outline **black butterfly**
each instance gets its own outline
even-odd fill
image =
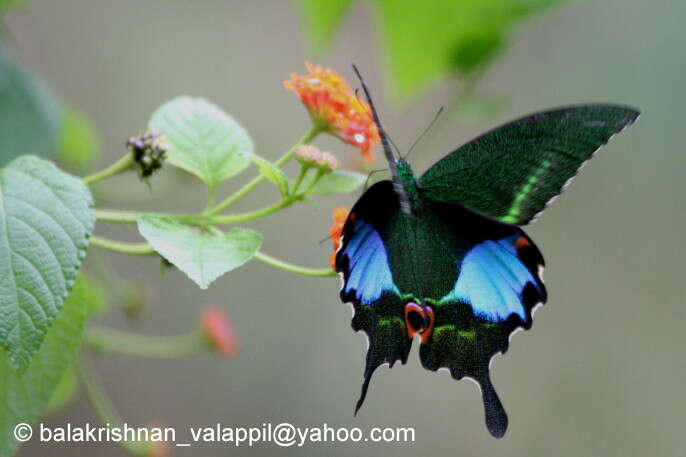
[[[378,182],[367,190],[354,206],[344,226],[342,244],[336,256],[336,269],[343,277],[341,299],[354,305],[353,330],[365,332],[369,341],[363,387],[355,412],[362,406],[374,369],[383,364],[406,363],[413,338],[419,335],[421,365],[430,370],[447,369],[455,379],[469,378],[475,381],[482,391],[487,427],[493,436],[502,437],[507,429],[508,417],[489,379],[489,366],[494,355],[507,351],[510,337],[517,329],[530,329],[535,309],[547,301],[543,277],[544,260],[537,246],[518,226],[530,223],[566,188],[577,172],[610,138],[634,122],[640,113],[630,107],[602,104],[571,106],[532,114],[492,130],[455,150],[434,165],[417,180],[407,162],[394,156],[363,79],[359,77],[372,110],[393,180]]]

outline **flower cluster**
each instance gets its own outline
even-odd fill
[[[368,162],[372,162],[374,157],[372,149],[380,142],[379,133],[372,117],[369,105],[358,98],[356,94],[342,76],[331,69],[306,62],[308,75],[292,74],[290,80],[284,82],[284,86],[298,95],[308,110],[314,122],[324,130],[336,136],[346,142],[361,149],[364,159]]]
[[[345,206],[340,206],[335,209],[332,215],[334,222],[330,229],[329,234],[331,238],[334,250],[330,257],[330,261],[331,267],[335,269],[335,264],[336,254],[341,245],[343,228],[348,217],[349,213],[349,209]]]
[[[339,164],[338,159],[331,153],[327,151],[322,151],[314,145],[303,145],[298,148],[296,152],[296,159],[305,167],[309,168],[313,167],[318,168],[325,172],[330,172],[338,168]]]
[[[132,154],[141,178],[148,178],[156,171],[161,168],[167,152],[169,145],[164,136],[157,133],[152,132],[136,137],[132,137],[128,139],[126,144]]]

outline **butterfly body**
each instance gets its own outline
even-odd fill
[[[508,418],[491,382],[489,372],[492,356],[507,351],[511,335],[517,330],[531,328],[534,310],[547,301],[547,294],[542,275],[544,262],[540,251],[519,226],[530,222],[564,187],[584,162],[613,135],[635,120],[639,112],[629,108],[610,105],[581,105],[531,115],[489,132],[446,156],[417,180],[406,160],[393,158],[388,150],[393,180],[378,182],[368,189],[353,207],[343,229],[342,243],[336,257],[336,269],[344,277],[340,298],[354,307],[352,329],[365,332],[369,341],[362,390],[355,411],[365,399],[372,374],[381,364],[406,363],[414,339],[419,338],[421,363],[428,370],[447,369],[455,379],[470,378],[479,385],[483,398],[487,428],[496,437],[503,436],[507,428]]]

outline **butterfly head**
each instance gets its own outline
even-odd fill
[[[420,198],[417,186],[417,181],[415,176],[409,163],[403,159],[398,159],[396,162],[398,173],[397,181],[394,178],[396,193],[405,195],[407,202],[409,211],[404,211],[409,214],[420,206]],[[403,203],[403,199],[401,199],[401,204]]]

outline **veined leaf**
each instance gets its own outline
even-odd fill
[[[14,427],[20,423],[34,423],[44,412],[56,388],[63,378],[66,371],[72,364],[81,342],[83,329],[88,307],[87,296],[88,285],[82,278],[78,278],[71,294],[50,329],[38,353],[34,356],[25,372],[21,374],[15,370],[14,366],[5,352],[0,351],[0,425],[0,456],[11,456],[20,444],[12,436]]]
[[[367,175],[347,170],[336,170],[324,176],[321,179],[313,188],[309,193],[311,195],[319,195],[341,193],[349,193],[354,191],[361,187],[367,179]]]
[[[138,222],[138,227],[141,234],[159,254],[178,268],[203,289],[207,288],[215,279],[229,271],[239,267],[252,258],[260,249],[263,238],[260,233],[252,230],[240,228],[234,228],[223,236],[202,233],[190,227],[181,224],[169,218],[151,215],[147,214],[141,217]]]
[[[0,266],[0,343],[14,367],[20,371],[25,369],[40,346],[72,287],[89,243],[88,239],[94,227],[95,215],[91,193],[82,181],[61,171],[50,162],[33,156],[23,156],[14,160],[0,172],[0,256],[3,260]]]
[[[283,171],[270,162],[256,155],[253,156],[253,160],[259,168],[262,175],[271,182],[277,185],[281,193],[284,197],[289,195],[289,180]]]
[[[204,181],[208,186],[212,187],[244,170],[249,165],[254,149],[253,142],[245,129],[234,119],[218,107],[203,99],[184,97],[180,97],[164,104],[153,113],[148,127],[153,131],[165,134],[171,145],[167,155],[168,162],[195,175]]]
[[[5,165],[18,156],[28,154],[43,156],[48,156],[56,150],[61,124],[61,112],[57,101],[49,89],[43,85],[40,80],[19,66],[0,43],[0,167]]]

